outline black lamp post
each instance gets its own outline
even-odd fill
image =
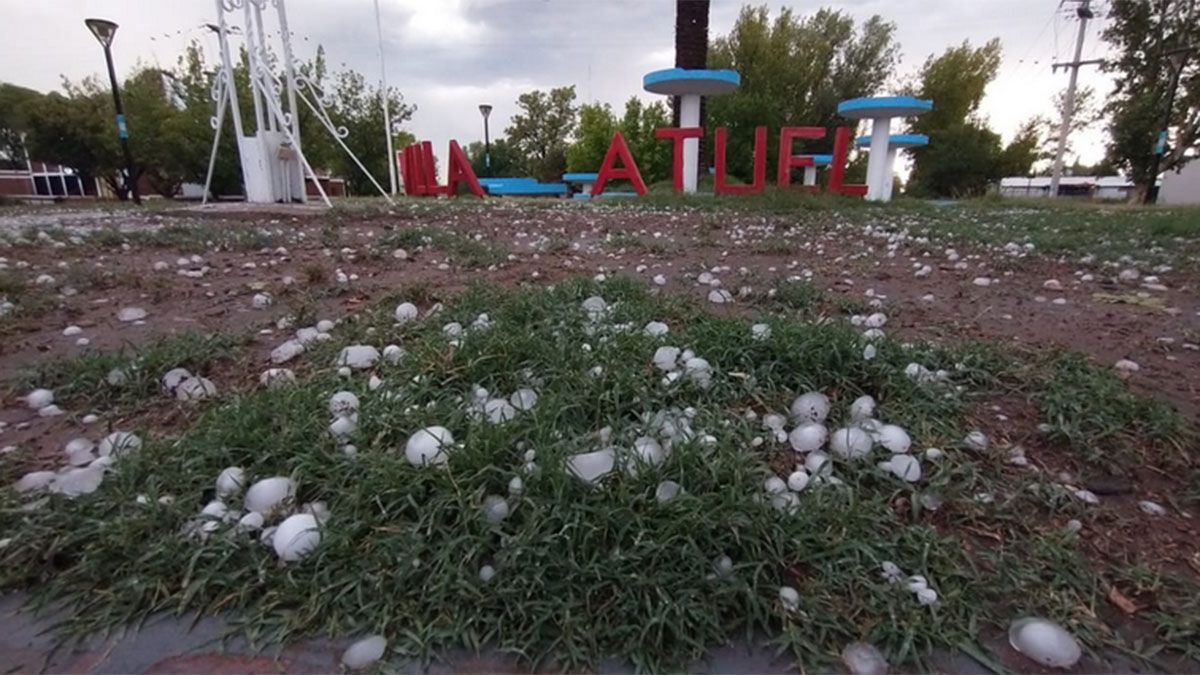
[[[141,201],[138,192],[133,160],[128,141],[128,132],[111,53],[110,47],[118,25],[113,22],[103,19],[91,18],[85,20],[85,24],[97,39],[103,47],[115,105],[117,129],[124,156],[126,167],[125,185],[135,204],[141,205]]]
[[[485,147],[485,169],[488,176],[492,176],[490,158],[490,139],[489,134],[488,119],[493,106],[489,104],[480,104],[479,109],[483,118]]]

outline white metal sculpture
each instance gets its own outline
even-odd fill
[[[326,111],[322,92],[311,82],[296,73],[284,0],[215,0],[218,16],[217,30],[221,53],[221,68],[214,81],[212,94],[217,112],[211,119],[214,138],[204,190],[204,203],[207,200],[227,107],[232,118],[242,171],[246,201],[254,203],[307,202],[305,177],[310,178],[327,207],[332,205],[302,148],[297,104],[302,101],[390,204],[390,197],[344,142],[349,131],[334,124]],[[255,128],[248,136],[242,122],[230,49],[231,29],[225,17],[240,9],[243,13],[242,35],[245,43]],[[282,79],[276,73],[276,60],[266,43],[263,10],[269,2],[276,8],[283,63]],[[282,92],[286,92],[287,110],[283,106]]]

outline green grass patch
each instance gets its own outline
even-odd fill
[[[479,240],[441,227],[413,226],[397,230],[381,239],[380,245],[389,248],[404,248],[410,250],[429,248],[439,249],[449,255],[454,263],[470,268],[482,268],[500,264],[507,259],[507,252],[497,245],[481,239]]]
[[[131,407],[161,396],[159,378],[173,368],[186,368],[198,375],[205,375],[222,362],[231,363],[237,358],[240,349],[251,342],[252,336],[246,335],[186,333],[182,335],[160,339],[141,345],[129,345],[117,350],[89,350],[73,358],[49,361],[28,369],[18,375],[12,385],[15,390],[22,392],[38,387],[54,389],[57,400],[65,404],[86,406],[92,408]],[[118,371],[124,375],[122,384],[110,384],[109,378],[112,371]]]
[[[0,551],[0,589],[29,588],[35,607],[68,607],[63,629],[79,634],[137,622],[153,611],[226,612],[256,644],[306,636],[385,633],[395,654],[427,658],[449,648],[497,648],[531,665],[581,671],[614,656],[650,672],[685,667],[709,648],[760,632],[810,670],[829,671],[846,642],[868,639],[897,663],[921,670],[933,648],[978,647],[979,634],[1027,613],[1059,619],[1095,649],[1119,641],[1090,608],[1101,602],[1099,574],[1060,525],[1066,518],[1098,518],[1048,475],[1015,470],[1002,450],[973,454],[960,446],[977,404],[1010,393],[1018,365],[997,350],[975,345],[952,348],[881,341],[875,360],[863,360],[861,336],[843,321],[799,321],[792,307],[755,318],[772,326],[769,339],[754,339],[748,319],[713,315],[683,298],[662,297],[633,282],[616,278],[602,284],[576,279],[545,290],[504,291],[475,286],[434,317],[396,328],[392,301],[343,322],[330,343],[315,343],[302,359],[316,368],[289,388],[243,392],[213,407],[177,438],[150,438],[140,452],[122,459],[97,492],[72,501],[57,498],[31,512],[11,490],[0,491],[0,527],[12,541]],[[833,399],[832,428],[846,419],[848,404],[863,393],[877,397],[880,419],[905,426],[917,447],[946,447],[944,460],[926,463],[922,482],[907,484],[876,470],[875,460],[835,463],[840,484],[813,485],[800,494],[797,514],[780,513],[764,496],[763,480],[795,460],[787,447],[754,444],[765,432],[747,413],[785,412],[795,395],[815,388]],[[316,551],[300,562],[284,565],[255,537],[224,526],[202,543],[179,534],[212,496],[216,474],[231,464],[243,467],[250,478],[289,475],[298,482],[297,502],[325,501],[332,514]],[[606,426],[622,455],[662,411],[689,418],[696,435],[677,441],[661,467],[616,472],[592,487],[563,472],[568,456],[597,448],[596,433]],[[369,390],[365,374],[341,379],[330,367],[341,344],[403,344],[407,357],[375,368],[384,386]],[[650,363],[656,347],[666,344],[692,348],[714,366],[711,388],[684,380],[668,386]],[[499,426],[472,416],[466,406],[477,386],[504,397],[519,387],[533,387],[540,397],[536,407]],[[444,469],[417,468],[404,461],[403,446],[415,429],[445,425],[460,443]],[[362,399],[354,458],[344,456],[327,432],[329,396],[346,388]],[[47,370],[39,381],[81,395],[112,366],[97,359],[92,365]],[[927,578],[941,600],[929,608],[879,574],[884,560]],[[507,520],[492,527],[481,518],[480,504],[519,475],[525,482]],[[1168,442],[1165,428],[1128,417],[1113,422],[1144,444]],[[1186,618],[1160,623],[1158,637],[1167,648],[1185,649],[1193,634]],[[1085,377],[1077,384],[1101,406],[1117,405],[1128,394]],[[909,362],[950,371],[950,383],[918,384],[903,373]],[[457,349],[441,330],[451,320],[468,327],[485,311],[492,325],[469,331]],[[604,322],[592,324],[580,305],[591,294],[601,294],[612,308]],[[653,497],[659,481],[680,482],[683,494],[665,505]],[[799,590],[800,607],[788,611],[777,599],[782,584]],[[666,321],[671,332],[659,339],[641,332],[647,321]],[[1037,399],[1054,383],[1033,378],[1021,392]],[[809,308],[812,291],[796,287],[787,301]],[[157,364],[189,365],[179,346]],[[730,575],[715,574],[713,562],[725,555],[734,563]],[[191,342],[198,362],[220,350]],[[536,451],[536,471],[524,469],[526,450]],[[478,576],[485,563],[498,571],[489,583]],[[158,371],[144,353],[142,372]],[[1195,584],[1163,592],[1195,593]]]

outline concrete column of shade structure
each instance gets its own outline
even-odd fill
[[[895,118],[915,117],[933,109],[933,102],[906,96],[892,97],[875,97],[852,99],[838,104],[838,113],[844,117],[859,120],[872,119],[872,126],[867,175],[868,191],[865,199],[872,201],[887,201],[890,197],[890,187],[892,171],[888,150],[891,122]]]
[[[740,86],[740,74],[731,70],[710,70],[674,68],[651,72],[644,77],[643,84],[645,90],[651,93],[680,97],[680,128],[700,126],[700,97],[730,93]],[[699,139],[685,139],[683,145],[683,192],[696,193],[699,157]]]
[[[804,167],[803,176],[803,186],[816,186],[817,171],[817,167],[828,166],[832,163],[833,155],[823,154],[825,155],[814,155],[810,156],[813,161],[813,165]]]
[[[894,134],[889,137],[886,161],[887,173],[884,188],[884,195],[883,202],[891,199],[894,186],[894,179],[892,175],[892,171],[898,151],[906,149],[928,145],[929,141],[928,136],[920,134]],[[860,147],[871,146],[871,136],[863,136],[856,139],[856,145]]]

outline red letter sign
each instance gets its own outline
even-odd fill
[[[740,185],[732,186],[726,184],[726,131],[723,127],[717,129],[715,133],[715,159],[716,169],[714,187],[714,191],[719,194],[748,194],[761,192],[765,184],[767,137],[767,127],[757,127],[755,131],[754,172],[753,182],[748,185]]]
[[[669,139],[673,141],[673,189],[677,194],[683,191],[683,154],[684,140],[690,138],[701,138],[703,134],[703,127],[681,127],[679,128],[661,128],[655,130],[655,139]]]
[[[646,194],[647,190],[636,164],[621,133],[616,131],[606,154],[591,192],[591,196],[595,197],[601,194],[606,181],[623,179],[631,181],[638,196]],[[614,162],[619,157],[622,163],[622,167],[615,167]]]
[[[839,127],[835,132],[834,150],[830,176],[827,189],[830,193],[839,193],[847,195],[862,196],[866,194],[867,186],[860,184],[843,185],[843,180],[848,158],[851,128],[846,127]]]
[[[777,178],[777,186],[786,188],[790,183],[791,169],[795,167],[813,166],[813,160],[811,156],[805,155],[793,155],[793,144],[795,138],[823,138],[827,131],[821,127],[782,127],[780,131]]]
[[[458,184],[461,180],[466,182],[471,193],[481,198],[485,195],[483,190],[465,154],[456,141],[452,139],[449,143],[449,160],[447,189],[449,196],[458,196]]]

